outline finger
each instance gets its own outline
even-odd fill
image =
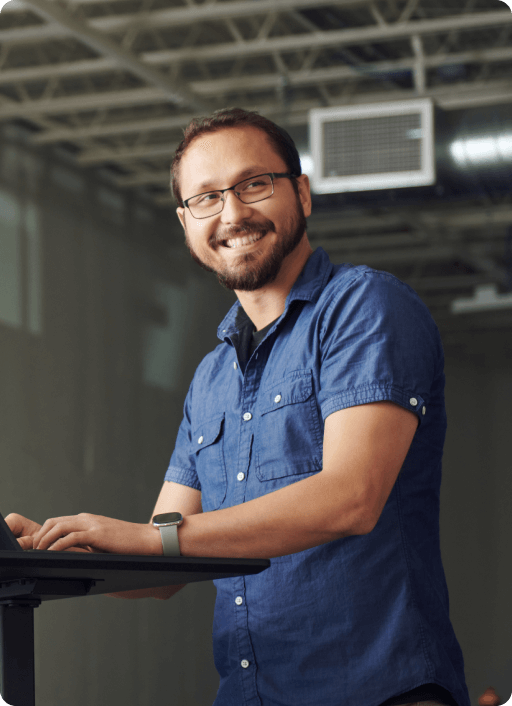
[[[17,539],[17,540],[22,550],[32,549],[33,547],[33,542],[32,537],[21,537]]]
[[[83,532],[74,532],[62,537],[49,545],[47,548],[52,551],[63,551],[71,549],[80,550],[84,546],[86,546],[84,542],[81,541],[81,537],[83,537],[85,533]],[[44,547],[38,547],[41,548],[46,548]]]
[[[38,526],[30,520],[18,514],[14,513],[10,513],[9,515],[5,517],[5,521],[8,526],[15,537],[27,536],[33,532],[29,531],[32,529],[32,525]]]
[[[48,549],[52,545],[61,539],[71,536],[71,534],[79,532],[83,534],[80,530],[80,523],[75,516],[71,518],[54,518],[46,521],[38,534],[34,538],[34,548],[39,549]],[[60,549],[64,549],[73,545],[68,543],[65,548],[61,543]],[[85,542],[76,542],[76,544],[85,544]]]
[[[46,520],[40,528],[34,535],[34,548],[43,549],[49,548],[46,543],[45,546],[40,546],[43,539],[47,537],[48,534],[58,526],[63,524],[72,522],[76,525],[77,516],[64,516],[62,517],[50,518]],[[62,535],[57,534],[53,538],[57,538]]]

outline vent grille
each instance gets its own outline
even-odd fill
[[[313,189],[320,193],[324,193],[422,185],[435,183],[435,173],[433,139],[433,112],[432,103],[426,99],[406,102],[344,108],[315,110],[311,112],[311,143],[314,162]]]
[[[391,172],[417,170],[421,169],[421,154],[420,145],[421,129],[421,116],[416,114],[400,116],[368,118],[324,123],[324,148],[325,160],[323,176],[343,176],[369,174],[379,174]]]

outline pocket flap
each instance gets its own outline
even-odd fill
[[[312,392],[312,370],[299,370],[291,373],[280,382],[265,391],[263,397],[263,401],[261,415],[280,409],[284,406],[303,402],[311,396]]]
[[[224,419],[224,414],[218,417],[204,421],[196,426],[192,439],[192,449],[196,452],[214,443],[218,438],[221,432],[222,427],[222,423]]]

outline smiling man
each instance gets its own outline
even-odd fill
[[[218,580],[214,627],[214,652],[221,685],[214,706],[373,706],[422,703],[469,706],[462,655],[449,619],[447,591],[439,547],[439,495],[445,427],[443,353],[438,331],[424,304],[409,287],[387,273],[348,264],[334,266],[321,248],[313,252],[306,233],[306,219],[311,213],[310,189],[293,142],[285,131],[256,113],[230,108],[189,124],[172,164],[172,185],[187,245],[193,258],[239,298],[218,329],[220,344],[199,364],[185,401],[184,416],[152,521],[144,525],[86,514],[47,520],[42,527],[16,514],[6,518],[22,545],[61,550],[76,547],[117,553],[272,558],[271,567],[259,575]],[[182,587],[125,593],[118,596],[168,598]]]

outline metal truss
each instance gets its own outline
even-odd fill
[[[33,127],[32,143],[43,145],[63,143],[71,147],[79,166],[101,167],[120,188],[137,189],[158,206],[172,207],[169,191],[169,161],[191,117],[235,105],[260,112],[287,127],[306,125],[311,108],[430,97],[444,110],[512,102],[512,14],[500,0],[326,0],[40,0],[12,0],[0,14],[0,121],[22,120]],[[377,267],[393,268],[427,296],[448,296],[447,292],[472,287],[489,279],[502,285],[509,281],[502,257],[504,228],[512,225],[510,206],[496,211],[506,222],[492,225],[498,235],[484,244],[474,234],[478,208],[465,220],[466,211],[458,212],[456,225],[450,211],[440,211],[435,226],[428,222],[429,213],[409,213],[408,230],[380,232],[388,216],[382,213],[370,227],[363,212],[353,216],[358,239],[332,237],[340,221],[337,215],[311,222],[311,236],[334,256],[348,252]],[[464,272],[445,270],[454,261]],[[446,233],[448,240],[439,241],[438,232]]]

